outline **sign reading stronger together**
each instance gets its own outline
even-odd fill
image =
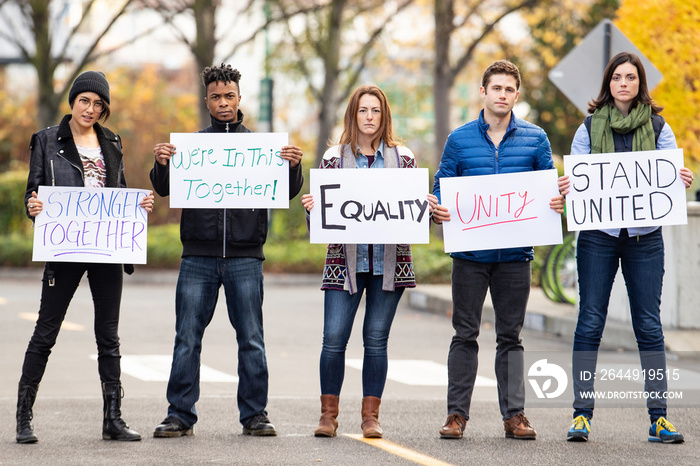
[[[280,156],[282,147],[288,144],[288,133],[171,133],[170,143],[176,146],[176,152],[170,160],[170,206],[174,208],[289,208],[289,163]]]
[[[43,203],[43,210],[35,219],[34,232],[33,257],[35,261],[146,264],[147,251],[147,211],[138,205],[149,192],[144,190],[120,188],[96,188],[39,186],[38,197]]]
[[[443,222],[443,228],[445,252],[454,252],[558,244],[562,242],[561,220],[559,215],[549,207],[550,200],[558,195],[556,169],[506,174],[444,178],[440,179],[441,204],[447,207],[451,217],[450,222]]]

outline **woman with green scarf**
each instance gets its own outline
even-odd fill
[[[566,435],[568,441],[588,441],[595,399],[584,394],[593,394],[595,377],[582,377],[581,374],[595,374],[599,347],[605,324],[612,285],[620,263],[628,294],[632,323],[639,350],[648,408],[651,424],[648,436],[649,442],[682,443],[683,437],[666,418],[667,409],[666,398],[667,388],[664,337],[660,316],[660,306],[664,269],[664,247],[661,228],[657,226],[646,227],[583,231],[579,235],[577,245],[577,265],[579,280],[579,312],[573,347],[574,410],[572,426]],[[605,153],[677,149],[675,137],[670,127],[658,113],[663,109],[653,102],[648,90],[645,71],[639,57],[631,53],[623,52],[613,57],[606,67],[599,95],[589,106],[589,115],[579,128],[573,140],[571,154]],[[692,171],[682,167],[679,174],[686,188],[694,181]],[[562,177],[559,184],[562,195],[568,194],[569,184],[568,177]]]

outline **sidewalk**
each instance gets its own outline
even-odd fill
[[[532,287],[530,294],[524,327],[531,330],[540,331],[572,343],[577,320],[577,309],[572,305],[553,302],[547,298],[541,288]],[[451,285],[419,285],[415,288],[407,290],[409,305],[414,309],[450,317],[452,312]],[[615,321],[609,318],[605,328],[601,347],[610,350],[618,349],[629,350],[637,350],[637,345],[631,324]],[[684,352],[700,352],[700,330],[664,329],[667,351],[678,354]],[[486,297],[482,317],[482,322],[494,323],[494,313],[490,297]]]

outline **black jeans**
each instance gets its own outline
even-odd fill
[[[530,290],[531,278],[530,262],[480,263],[453,257],[452,282],[452,293],[453,307],[452,322],[455,333],[451,342],[448,358],[448,414],[458,413],[468,420],[471,400],[478,368],[478,342],[483,306],[487,290],[490,289],[495,316],[495,327],[497,343],[495,366],[500,411],[504,421],[524,411],[524,401],[523,348],[520,337]]]
[[[123,278],[122,264],[60,263],[47,263],[44,270],[41,301],[37,322],[25,354],[20,383],[38,385],[43,376],[49,356],[56,340],[70,302],[85,272],[87,273],[95,310],[94,328],[98,352],[98,368],[101,382],[119,381],[120,377],[120,361],[118,327]],[[55,278],[54,287],[49,284],[49,270]]]

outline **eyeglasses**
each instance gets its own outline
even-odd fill
[[[101,113],[104,108],[104,104],[103,102],[98,100],[93,102],[88,99],[84,98],[77,99],[79,104],[86,109],[90,107],[91,105],[94,110],[95,111],[99,113],[100,111]]]

